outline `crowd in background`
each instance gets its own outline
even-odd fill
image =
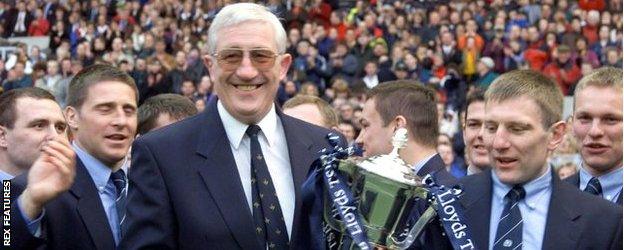
[[[318,96],[330,103],[339,115],[340,127],[351,143],[357,136],[362,106],[366,99],[366,91],[383,82],[400,79],[411,79],[435,89],[439,95],[438,111],[441,135],[438,148],[448,165],[463,166],[462,112],[467,94],[487,87],[500,74],[516,69],[534,69],[555,79],[564,95],[572,95],[576,82],[594,69],[603,66],[622,67],[622,0],[542,0],[451,0],[407,1],[270,0],[262,2],[281,18],[288,35],[287,53],[292,54],[293,62],[286,78],[281,84],[277,101],[281,104],[297,94]],[[139,89],[141,104],[146,98],[163,93],[176,93],[190,98],[201,111],[212,94],[212,85],[202,57],[207,54],[208,28],[219,8],[236,1],[222,0],[148,0],[126,1],[104,0],[79,1],[75,0],[25,1],[0,1],[0,33],[4,38],[30,36],[48,36],[48,48],[18,44],[15,51],[0,60],[0,80],[5,91],[16,88],[34,86],[48,89],[63,106],[69,81],[83,67],[96,63],[110,63],[129,73],[134,79]],[[552,160],[556,166],[578,165],[579,159],[573,137],[569,135]]]

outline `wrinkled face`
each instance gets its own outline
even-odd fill
[[[296,118],[313,124],[319,126],[324,127],[328,127],[324,120],[322,115],[320,111],[316,105],[311,103],[302,104],[294,107],[288,108],[283,110],[284,114],[286,114]]]
[[[485,106],[484,102],[473,102],[468,107],[466,111],[466,121],[464,125],[463,135],[467,154],[471,163],[475,166],[481,168],[489,165],[489,159],[488,152],[485,146],[481,132],[482,127],[485,115]]]
[[[284,78],[291,63],[292,57],[288,54],[281,54],[276,56],[274,65],[266,69],[259,69],[252,63],[249,50],[263,49],[278,53],[275,37],[275,32],[269,24],[257,22],[246,22],[220,30],[219,38],[216,44],[217,54],[225,49],[236,49],[245,50],[239,66],[233,69],[227,69],[212,55],[204,56],[205,63],[209,70],[211,78],[214,84],[214,89],[227,111],[239,121],[250,124],[256,123],[268,113],[274,101],[279,85],[279,81]]]
[[[557,145],[549,143],[552,137],[548,129],[544,128],[541,121],[541,112],[538,105],[532,100],[526,97],[520,97],[498,102],[487,103],[485,107],[484,142],[490,154],[490,161],[495,172],[501,182],[509,185],[522,184],[534,179],[545,173],[548,167],[546,163],[549,152],[555,149]]]
[[[111,168],[116,164],[124,159],[132,143],[136,133],[137,123],[137,111],[136,94],[132,88],[124,83],[113,81],[104,81],[88,87],[86,99],[80,108],[70,107],[66,108],[66,115],[75,138],[75,142],[84,150]]]
[[[580,152],[585,166],[598,173],[605,173],[622,166],[622,135],[622,90],[609,87],[588,86],[576,94],[573,122],[573,128],[574,134],[580,147]]]
[[[40,155],[42,144],[47,141],[57,136],[67,137],[66,131],[67,125],[61,109],[55,101],[47,99],[37,99],[29,97],[17,98],[15,105],[16,117],[12,128],[0,126],[0,150],[5,150],[9,160],[14,166],[24,171],[28,169]]]
[[[391,123],[385,126],[380,115],[376,109],[375,105],[376,102],[374,98],[366,101],[362,112],[362,116],[360,120],[361,126],[362,128],[356,142],[361,145],[364,151],[364,156],[367,157],[390,153],[392,149],[391,139],[394,133],[395,128]]]

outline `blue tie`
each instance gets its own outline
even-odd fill
[[[602,196],[602,188],[599,179],[595,177],[592,177],[583,191],[594,195],[601,196]]]
[[[266,246],[270,249],[288,249],[289,243],[285,223],[277,195],[262,152],[258,138],[258,134],[260,127],[256,125],[250,125],[245,133],[250,137],[251,145],[250,149],[251,163],[252,201],[252,208],[256,234],[261,246]]]
[[[126,177],[124,171],[121,169],[111,174],[111,178],[115,186],[117,195],[115,203],[116,208],[117,212],[120,231],[119,233],[121,234],[122,223],[123,223],[125,219],[125,215],[126,195],[127,195],[126,188]]]
[[[525,190],[520,186],[514,186],[507,194],[505,197],[505,206],[500,218],[495,239],[493,248],[494,250],[505,249],[521,249],[522,245],[522,241],[523,221],[520,210],[518,205],[519,201],[523,199],[525,195]]]

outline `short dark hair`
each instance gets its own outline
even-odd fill
[[[468,108],[472,103],[479,102],[485,102],[485,90],[478,88],[473,92],[471,93],[467,96],[466,101],[464,107],[464,112],[467,113]],[[465,114],[464,117],[464,123],[466,120],[467,114]]]
[[[94,64],[83,69],[72,79],[69,85],[67,98],[66,100],[67,106],[70,106],[79,109],[87,97],[89,87],[104,81],[115,81],[123,83],[129,86],[134,90],[136,100],[138,103],[138,90],[133,78],[125,72],[113,66],[106,64]]]
[[[437,146],[437,139],[439,131],[437,112],[437,102],[436,93],[432,90],[423,86],[418,81],[410,80],[399,80],[382,83],[376,86],[369,93],[369,98],[374,98],[376,111],[379,113],[385,126],[387,126],[395,117],[400,115],[405,117],[407,121],[407,128],[409,132],[419,144],[426,146],[433,147]]]
[[[196,114],[197,110],[193,102],[189,98],[176,94],[161,94],[148,98],[138,109],[138,125],[137,132],[140,134],[144,134],[154,129],[156,121],[159,115],[166,113],[173,118],[179,120]]]
[[[14,124],[17,119],[16,104],[18,99],[27,97],[37,99],[48,99],[56,102],[55,98],[52,94],[45,90],[40,88],[32,87],[25,87],[27,88],[22,88],[10,90],[1,94],[0,97],[0,125],[10,129],[13,128]]]

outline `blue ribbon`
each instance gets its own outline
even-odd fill
[[[423,180],[424,183],[430,191],[430,195],[437,201],[434,207],[441,223],[454,249],[458,249],[462,250],[467,249],[476,249],[471,232],[466,222],[467,221],[462,206],[459,202],[458,196],[461,192],[461,189],[457,187],[448,188],[443,185],[437,185],[431,175],[426,175]]]
[[[357,204],[350,189],[346,184],[345,178],[338,173],[338,159],[343,159],[349,156],[352,152],[348,149],[344,149],[338,146],[339,142],[339,137],[332,134],[328,135],[329,144],[334,147],[332,151],[325,149],[321,152],[323,154],[320,159],[320,163],[315,161],[315,168],[322,164],[323,179],[329,193],[329,197],[332,201],[334,207],[338,212],[340,218],[354,244],[361,249],[371,249],[361,216],[357,209]]]

